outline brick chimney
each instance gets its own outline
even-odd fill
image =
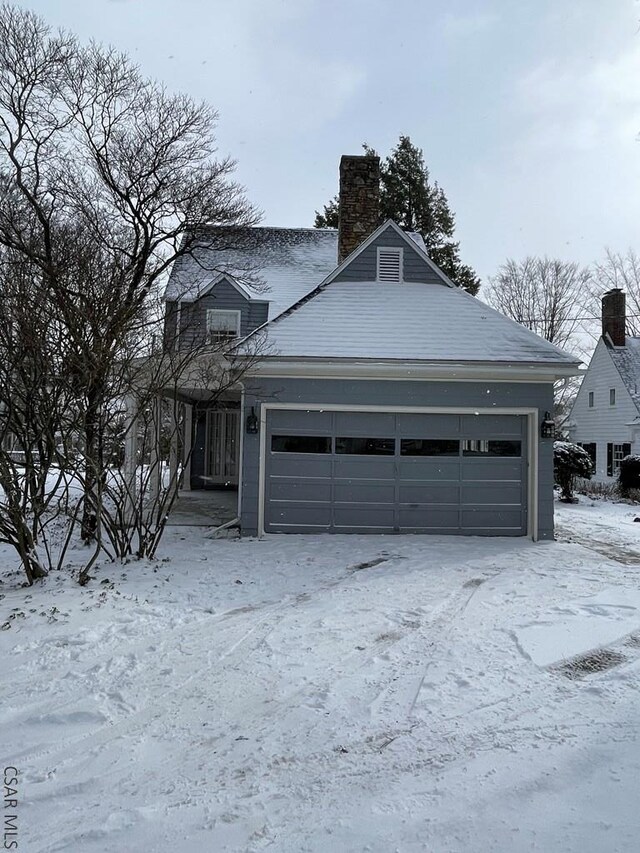
[[[378,156],[355,156],[343,155],[340,162],[339,223],[338,246],[338,263],[340,263],[360,245],[379,225],[379,199],[380,161]]]
[[[602,298],[602,336],[606,338],[608,336],[611,342],[614,346],[625,346],[626,305],[625,294],[621,289],[615,288],[605,293]]]

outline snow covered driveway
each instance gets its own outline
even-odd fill
[[[19,849],[30,851],[400,851],[546,851],[595,853],[638,850],[640,752],[640,527],[630,506],[588,503],[559,509],[560,542],[534,544],[525,540],[427,537],[271,537],[261,541],[210,541],[198,530],[170,529],[164,546],[169,560],[150,565],[103,566],[92,586],[81,590],[63,573],[28,591],[8,571],[3,577],[1,746],[5,764],[19,768]],[[581,674],[580,655],[601,647],[614,654],[609,669]]]

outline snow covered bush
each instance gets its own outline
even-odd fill
[[[621,460],[618,475],[618,480],[617,485],[619,493],[624,496],[629,496],[630,490],[640,490],[640,456],[636,455],[628,455]]]
[[[561,488],[560,500],[567,502],[574,502],[573,492],[577,478],[590,479],[594,471],[593,462],[588,452],[578,445],[570,442],[562,441],[554,441],[554,475],[556,484]]]

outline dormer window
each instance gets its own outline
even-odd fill
[[[207,342],[214,344],[221,343],[235,339],[240,336],[240,311],[232,310],[206,309],[206,320]]]
[[[377,280],[388,282],[399,282],[403,280],[403,248],[391,248],[379,247],[377,251]]]

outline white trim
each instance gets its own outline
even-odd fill
[[[205,322],[206,326],[205,331],[208,340],[211,333],[224,330],[211,330],[209,327],[209,316],[218,315],[224,314],[229,315],[234,315],[236,319],[236,329],[234,337],[229,339],[229,341],[236,340],[241,338],[241,326],[242,314],[240,310],[234,309],[210,308],[206,308],[205,315]],[[217,342],[223,342],[222,340]]]
[[[538,541],[539,535],[539,513],[538,500],[539,496],[538,481],[539,449],[539,427],[538,423],[539,415],[538,410],[532,409],[527,417],[528,437],[528,458],[527,462],[528,482],[528,524],[527,535],[534,541]]]
[[[429,380],[440,381],[464,381],[531,382],[538,383],[553,382],[557,379],[579,374],[577,366],[552,364],[547,366],[538,364],[515,366],[513,362],[502,365],[495,363],[426,363],[403,361],[332,361],[328,359],[306,361],[286,360],[266,356],[250,368],[249,375],[270,378],[289,378],[390,380],[417,381]]]
[[[527,417],[528,437],[527,473],[528,479],[527,535],[536,542],[538,538],[538,427],[539,409],[531,407],[451,407],[391,406],[351,404],[301,403],[261,403],[260,408],[260,430],[258,516],[258,537],[264,536],[266,470],[266,429],[268,412],[273,410],[312,411],[392,413],[440,414],[517,415]]]
[[[244,460],[244,440],[246,419],[245,404],[245,390],[243,386],[240,395],[240,434],[238,452],[238,479],[237,502],[237,517],[241,517],[241,505],[243,486]]]
[[[192,295],[187,294],[181,297],[181,301],[193,302],[197,301],[212,290],[222,281],[226,281],[244,298],[248,301],[257,302],[268,302],[271,301],[251,292],[231,275],[225,272],[222,272],[217,275],[206,285],[201,289]]]
[[[258,518],[257,529],[258,537],[264,536],[265,498],[266,482],[266,427],[267,413],[270,407],[269,404],[262,403],[260,406],[259,465],[258,488]],[[272,406],[278,406],[278,404],[272,404]]]
[[[383,246],[377,246],[376,263],[376,281],[380,282],[393,283],[397,282],[400,283],[404,281],[404,267],[403,248]],[[381,253],[385,253],[389,255],[394,255],[398,257],[398,279],[381,278],[380,271],[380,263]]]

